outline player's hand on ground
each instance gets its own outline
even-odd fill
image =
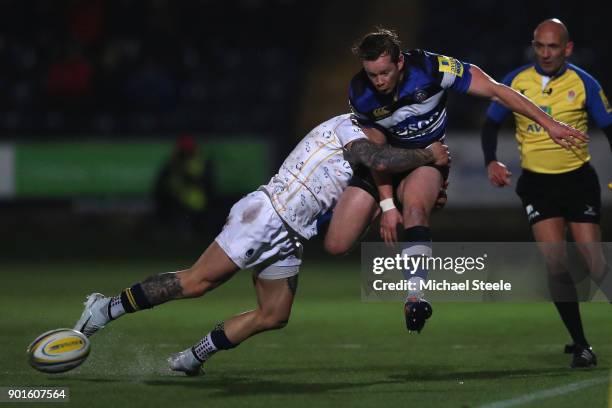
[[[448,180],[443,181],[443,185],[440,189],[438,196],[434,204],[434,208],[437,209],[442,209],[446,204],[448,200],[447,191],[449,184]]]
[[[511,184],[511,178],[512,174],[503,163],[496,161],[491,161],[487,167],[487,171],[489,180],[493,186],[499,187],[510,186]]]
[[[436,142],[428,147],[433,152],[434,158],[434,165],[439,166],[445,166],[450,165],[451,157],[449,151],[448,146],[443,144],[440,142]]]
[[[554,121],[552,126],[547,129],[549,135],[554,142],[566,149],[570,149],[572,147],[580,147],[581,144],[588,142],[588,136],[584,133],[562,122]]]
[[[393,208],[382,213],[380,221],[380,231],[381,237],[387,245],[392,246],[397,242],[397,225],[403,222],[402,216],[397,208]]]

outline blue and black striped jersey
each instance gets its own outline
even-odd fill
[[[461,93],[467,92],[471,82],[470,65],[453,58],[421,50],[412,50],[404,53],[404,63],[403,74],[395,94],[389,95],[378,93],[363,69],[352,78],[349,90],[349,100],[353,114],[359,123],[377,128],[383,131],[392,146],[407,148],[422,148],[444,137],[447,122],[446,109],[446,90],[452,89]]]

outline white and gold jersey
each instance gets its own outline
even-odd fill
[[[333,118],[319,125],[304,137],[283,163],[277,174],[273,176],[269,183],[260,188],[268,194],[278,215],[297,233],[306,240],[317,234],[316,222],[317,217],[333,208],[353,175],[352,169],[343,156],[344,146],[354,140],[366,137],[362,130],[353,123],[349,114],[345,114]]]

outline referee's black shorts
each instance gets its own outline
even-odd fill
[[[518,180],[516,190],[525,208],[530,225],[549,218],[563,218],[569,222],[600,224],[601,192],[598,177],[593,167],[587,162],[578,169],[559,174],[548,174],[538,173],[523,169],[522,173]]]

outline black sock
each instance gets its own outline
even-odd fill
[[[121,302],[124,308],[127,313],[132,313],[141,310],[148,309],[153,307],[149,302],[145,295],[140,283],[138,283],[129,288],[127,288],[121,292],[120,296]]]
[[[554,302],[563,322],[571,336],[575,344],[585,347],[589,346],[584,334],[579,308],[578,302]]]
[[[225,350],[234,348],[238,345],[231,342],[227,337],[224,330],[224,325],[225,324],[221,323],[216,326],[214,330],[210,332],[211,339],[216,348],[220,350]]]
[[[555,263],[548,263],[548,283],[552,301],[553,301],[566,328],[575,344],[585,347],[589,346],[584,334],[579,308],[578,296],[575,283],[567,269],[566,263],[561,262]]]
[[[426,243],[430,244],[432,240],[432,236],[430,228],[425,226],[416,226],[410,227],[405,229],[402,239],[407,242],[411,242]]]

